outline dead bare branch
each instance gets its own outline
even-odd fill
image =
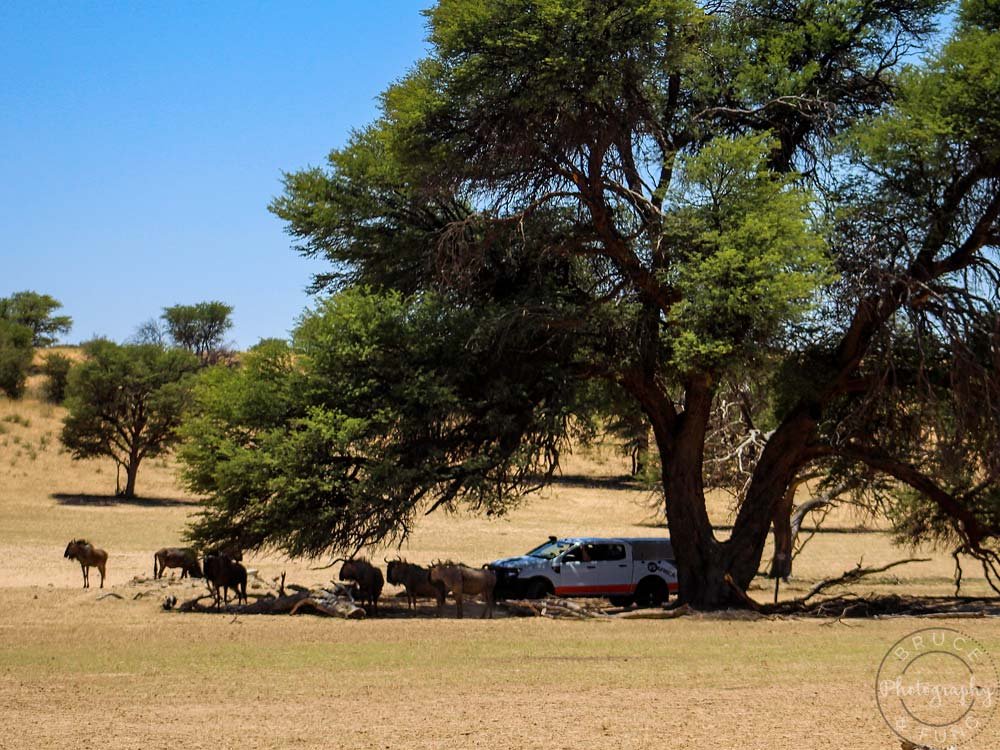
[[[803,604],[824,590],[832,587],[855,582],[866,576],[885,571],[901,565],[916,562],[928,562],[931,558],[910,558],[893,562],[886,565],[872,568],[864,568],[860,560],[856,567],[834,578],[826,579],[818,583],[803,597],[793,600],[793,603]]]

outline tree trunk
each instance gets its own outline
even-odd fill
[[[678,570],[680,601],[697,609],[746,608],[744,595],[758,571],[772,520],[780,503],[784,502],[794,482],[808,437],[815,423],[807,415],[799,414],[792,416],[772,435],[758,462],[748,495],[739,513],[730,540],[720,542],[715,536],[706,508],[702,471],[705,432],[712,395],[707,387],[687,390],[686,408],[672,430],[663,429],[664,420],[654,420],[654,432],[662,459],[666,514]]]
[[[139,463],[139,458],[132,458],[126,467],[127,477],[126,486],[124,491],[122,497],[130,499],[135,497],[135,489],[136,479]]]
[[[643,421],[639,427],[632,442],[631,455],[631,476],[639,476],[645,473],[648,463],[650,448],[649,436],[647,423]]]
[[[807,448],[815,428],[815,418],[808,410],[798,410],[789,416],[771,436],[755,467],[750,486],[735,522],[731,540],[727,543],[731,548],[731,570],[735,583],[744,591],[748,588],[758,570],[768,535],[779,507],[788,500],[789,493],[794,496],[796,478],[807,454]]]
[[[686,390],[685,412],[668,428],[668,420],[653,418],[654,434],[661,457],[666,514],[678,570],[679,600],[697,609],[713,609],[746,606],[725,577],[728,572],[734,576],[729,544],[717,541],[707,512],[703,480],[704,443],[712,399],[712,392],[707,380],[700,382],[692,382]]]
[[[792,554],[795,534],[792,529],[791,516],[795,493],[798,485],[793,482],[786,490],[781,503],[778,506],[773,518],[773,536],[775,548],[770,571],[770,578],[786,580],[790,577],[792,568]]]

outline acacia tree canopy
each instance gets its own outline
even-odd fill
[[[700,607],[736,605],[758,570],[770,524],[789,518],[789,491],[807,471],[846,472],[873,488],[907,486],[944,515],[969,549],[996,564],[997,527],[974,512],[977,499],[997,485],[996,449],[983,440],[951,482],[921,469],[920,458],[969,434],[968,390],[928,389],[946,373],[964,373],[965,383],[996,388],[1000,84],[995,68],[1000,37],[990,2],[965,2],[949,40],[934,47],[934,19],[953,6],[940,0],[786,3],[758,0],[702,5],[686,0],[536,0],[526,3],[441,0],[428,12],[430,54],[383,94],[383,115],[330,156],[328,167],[291,174],[271,209],[287,223],[301,253],[330,259],[334,270],[315,279],[316,288],[402,306],[398,326],[368,331],[353,349],[337,344],[351,327],[338,315],[308,316],[297,335],[289,378],[310,384],[291,401],[364,416],[415,408],[427,391],[426,425],[376,421],[321,455],[416,456],[428,462],[397,482],[300,451],[293,488],[260,479],[249,503],[217,488],[237,438],[263,463],[311,432],[295,419],[269,432],[268,447],[240,415],[205,408],[201,431],[227,431],[188,463],[212,499],[198,533],[217,535],[253,527],[254,511],[297,498],[286,525],[261,521],[250,541],[313,553],[404,531],[419,507],[464,500],[493,511],[516,501],[542,468],[550,470],[567,433],[567,415],[588,416],[580,385],[597,378],[625,391],[650,424],[660,457],[667,518],[677,557],[682,598]],[[721,442],[712,439],[718,403],[748,386],[765,407],[740,411],[744,430],[758,435],[731,536],[719,539],[709,520],[704,495]],[[338,525],[300,545],[288,541],[331,501],[330,482],[355,482],[364,504],[339,503]],[[500,457],[435,480],[434,467],[455,467],[443,452],[455,442]],[[918,435],[905,417],[936,408],[941,440]],[[371,356],[415,355],[421,366],[368,370]],[[347,532],[376,507],[389,524],[362,538]],[[996,399],[977,411],[979,436],[999,424]],[[500,402],[496,420],[479,417],[473,405]],[[467,368],[478,376],[449,391]],[[553,406],[560,419],[534,419]],[[435,357],[416,356],[433,342]],[[357,397],[348,409],[340,389]],[[480,357],[496,369],[479,372]],[[435,406],[441,387],[450,398]]]
[[[447,503],[461,492],[469,505],[486,513],[503,513],[516,489],[530,483],[552,460],[570,412],[565,402],[573,387],[564,373],[546,360],[551,338],[535,331],[517,344],[525,356],[510,364],[502,359],[511,352],[488,333],[508,332],[500,309],[462,310],[433,294],[416,298],[351,289],[328,299],[301,319],[290,346],[284,341],[265,341],[246,354],[239,368],[212,368],[201,374],[180,454],[188,487],[210,497],[189,538],[205,545],[234,542],[242,548],[276,547],[294,555],[316,555],[332,547],[354,551],[362,546],[404,537],[424,500]],[[466,343],[461,349],[454,346],[456,334]]]

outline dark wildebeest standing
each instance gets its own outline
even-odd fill
[[[390,560],[386,559],[387,567],[386,577],[389,583],[395,585],[401,585],[405,588],[409,609],[415,608],[417,597],[433,598],[437,602],[439,614],[443,606],[446,595],[445,585],[440,581],[432,582],[430,578],[430,570],[419,565],[410,563],[403,559]]]
[[[237,562],[242,562],[243,558],[242,550],[236,542],[231,542],[224,545],[204,550],[204,554],[207,556],[213,555],[218,556],[223,556]]]
[[[158,579],[163,576],[166,568],[181,568],[181,579],[189,575],[194,578],[201,578],[203,575],[196,552],[190,548],[162,548],[154,554],[154,578]]]
[[[486,569],[476,569],[460,564],[449,562],[432,564],[430,571],[430,581],[435,582],[441,582],[454,597],[456,602],[457,616],[460,620],[463,616],[463,595],[475,596],[482,594],[487,604],[482,616],[492,618],[494,605],[494,591],[496,583],[496,576],[493,571]],[[443,613],[443,598],[439,606],[439,612]]]
[[[377,616],[378,608],[378,601],[384,584],[384,580],[381,570],[374,566],[365,559],[352,559],[344,562],[339,575],[341,581],[347,580],[354,581],[358,587],[358,598],[365,606],[370,605],[372,617]]]
[[[239,562],[226,555],[218,554],[206,554],[204,561],[204,576],[208,584],[209,590],[214,596],[216,608],[220,606],[223,600],[228,604],[229,589],[233,590],[236,595],[237,603],[247,603],[247,572],[244,566]]]
[[[106,551],[94,547],[84,539],[75,539],[68,544],[64,553],[65,558],[77,560],[81,566],[83,577],[83,588],[89,588],[89,567],[97,567],[101,576],[100,588],[103,588],[106,572],[106,563],[108,555]]]

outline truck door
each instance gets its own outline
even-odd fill
[[[554,567],[558,570],[555,583],[555,594],[561,596],[586,595],[589,584],[587,563],[582,545],[575,545],[564,553],[556,562]]]
[[[633,591],[633,567],[627,546],[619,542],[594,543],[588,551],[592,561],[587,568],[600,587],[602,595],[617,595],[628,594]]]
[[[561,570],[555,592],[560,595],[585,595],[602,596],[631,593],[633,588],[632,575],[632,566],[626,545],[621,543],[585,542],[567,551],[561,561]]]

